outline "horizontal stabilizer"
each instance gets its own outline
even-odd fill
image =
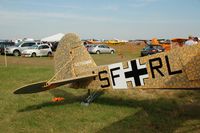
[[[95,74],[89,74],[91,75],[80,76],[75,78],[65,79],[67,80],[62,80],[51,82],[47,83],[49,82],[40,82],[28,85],[20,88],[15,91],[14,90],[14,94],[27,94],[36,93],[49,90],[63,85],[70,83],[76,82],[80,80],[86,79],[90,79],[90,78],[98,76]]]
[[[46,83],[47,82],[38,82],[40,83],[36,83],[28,85],[27,85],[18,89],[15,91],[14,90],[14,94],[28,94],[35,93],[43,91],[46,91],[48,89],[45,87]]]
[[[48,83],[47,86],[48,87],[52,88],[53,86],[53,88],[57,87],[70,83],[76,82],[80,80],[87,79],[89,79],[97,76],[97,74],[89,74],[91,75],[80,76],[75,78],[71,78],[69,79],[56,81]]]

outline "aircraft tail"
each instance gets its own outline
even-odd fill
[[[54,56],[55,68],[55,74],[51,80],[49,82],[67,79],[72,78],[74,78],[85,75],[86,74],[91,74],[91,70],[89,73],[89,70],[93,69],[97,66],[93,59],[89,54],[87,50],[82,43],[80,39],[77,35],[73,33],[69,33],[64,36],[59,43],[56,51]]]

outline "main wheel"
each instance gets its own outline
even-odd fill
[[[110,54],[114,54],[114,53],[113,49],[110,53]]]
[[[31,57],[36,57],[36,53],[32,53]]]
[[[13,53],[14,56],[20,56],[20,52],[17,50],[16,49]]]

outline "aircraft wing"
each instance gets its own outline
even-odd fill
[[[27,85],[17,89],[18,90],[14,91],[14,94],[27,94],[36,93],[49,90],[63,85],[71,83],[77,82],[81,80],[88,79],[90,79],[97,76],[97,74],[89,74],[91,75],[86,75],[73,78],[56,81],[50,82],[49,83],[44,81],[42,82],[35,83]]]

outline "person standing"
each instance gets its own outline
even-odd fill
[[[185,46],[190,46],[195,44],[194,40],[193,42],[193,37],[191,36],[189,36],[187,41],[185,42]]]
[[[199,40],[198,37],[194,37],[193,41],[194,39],[194,44],[198,44]]]

